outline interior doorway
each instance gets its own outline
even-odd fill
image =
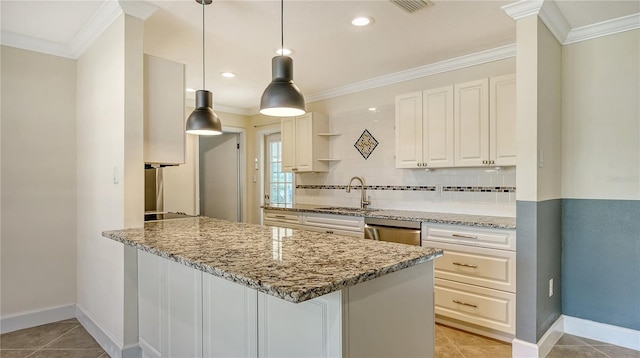
[[[244,138],[244,130],[233,131],[225,128],[223,134],[216,136],[199,136],[198,194],[200,215],[215,218],[239,222],[245,221],[244,184],[243,156]]]

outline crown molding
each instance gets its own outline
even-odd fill
[[[240,115],[249,116],[253,115],[257,113],[258,112],[254,113],[252,109],[247,109],[229,106],[217,104],[214,103],[213,107],[216,112],[221,112]]]
[[[470,54],[435,63],[366,80],[305,96],[307,103],[314,102],[371,89],[433,75],[500,60],[516,56],[516,48],[515,44],[510,44],[505,46]]]
[[[1,35],[0,42],[3,45],[73,59],[78,59],[90,46],[97,37],[101,34],[123,13],[144,20],[157,10],[157,6],[143,1],[123,1],[105,0],[103,3],[71,41],[67,44],[58,43],[3,31]]]
[[[567,21],[558,8],[555,1],[545,1],[541,9],[540,10],[539,17],[548,28],[561,45],[563,44],[571,30],[571,28]]]
[[[570,44],[596,38],[609,35],[640,28],[640,13],[634,14],[602,22],[573,29],[569,32],[567,37],[563,44],[564,45]]]
[[[76,59],[75,55],[66,45],[50,41],[40,39],[4,31],[2,31],[0,35],[0,45],[5,46],[12,47],[56,56],[71,59]]]
[[[537,15],[542,7],[544,2],[543,0],[522,0],[515,3],[505,5],[501,7],[502,10],[515,20],[517,20],[533,15]]]

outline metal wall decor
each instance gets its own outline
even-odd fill
[[[355,142],[354,146],[364,158],[366,161],[371,154],[375,149],[379,143],[366,128],[356,142]]]

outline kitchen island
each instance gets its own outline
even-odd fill
[[[138,296],[140,345],[145,357],[191,356],[350,357],[430,357],[434,355],[433,259],[442,255],[442,250],[374,241],[313,232],[230,222],[202,217],[145,223],[143,228],[107,231],[102,235],[138,249]]]

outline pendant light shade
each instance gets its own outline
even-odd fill
[[[194,110],[189,116],[186,123],[186,133],[198,135],[217,135],[222,134],[222,125],[219,118],[212,108],[213,103],[212,96],[212,92],[205,90],[205,22],[205,5],[211,4],[213,0],[195,0],[197,3],[202,4],[202,54],[202,61],[203,89],[196,91],[196,105]]]
[[[304,97],[293,81],[293,62],[291,58],[287,56],[277,56],[272,58],[272,80],[263,93],[261,98],[260,113],[268,116],[287,117],[303,115],[306,111]],[[281,47],[284,51],[283,18],[283,0],[281,0]]]
[[[261,98],[260,113],[271,116],[287,117],[292,116],[298,116],[305,113],[305,103],[303,95],[293,81],[293,62],[291,58],[287,56],[277,56],[272,58],[272,81],[265,90]]]
[[[222,125],[220,120],[216,113],[212,109],[212,92],[205,90],[198,90],[196,93],[196,108],[190,115],[187,120],[186,127],[186,132],[190,134],[203,135],[217,135],[222,133]]]

